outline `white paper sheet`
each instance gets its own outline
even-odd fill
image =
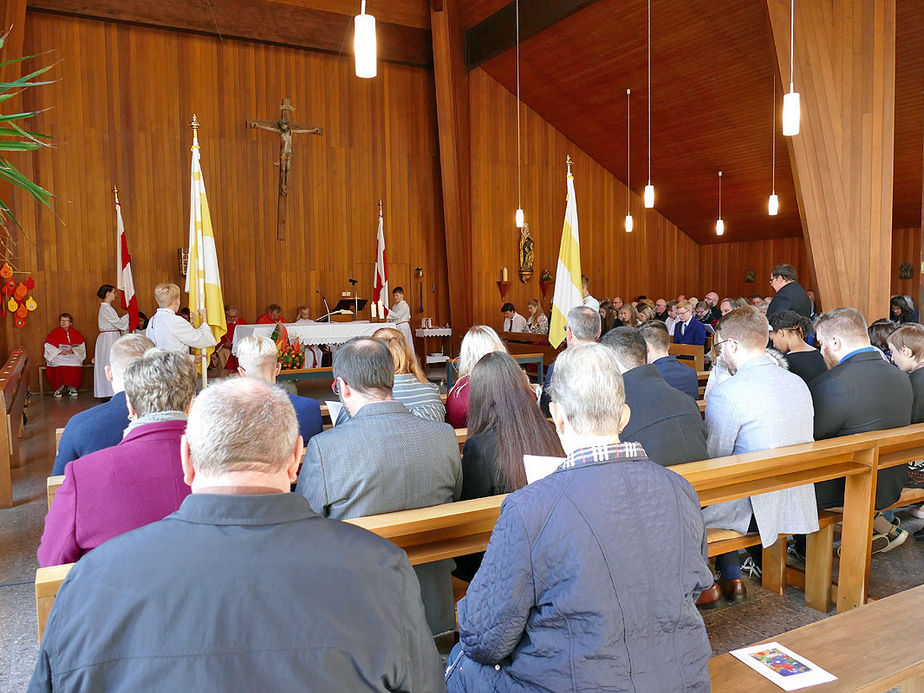
[[[524,455],[523,459],[528,483],[531,483],[547,476],[557,469],[565,459],[556,457]]]
[[[328,409],[332,425],[336,427],[337,420],[343,407],[343,405],[338,401],[324,401]]]
[[[756,645],[731,651],[730,654],[786,691],[793,691],[836,680],[837,678],[808,660],[776,642]]]

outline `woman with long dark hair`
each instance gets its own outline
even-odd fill
[[[892,321],[896,323],[902,324],[910,322],[914,322],[912,309],[904,297],[900,295],[895,295],[890,300],[890,316]]]
[[[812,330],[812,323],[804,316],[796,312],[787,310],[772,314],[768,319],[771,330],[770,335],[774,348],[781,352],[790,371],[799,376],[807,383],[822,373],[826,372],[827,367],[820,352],[807,343],[807,336]]]
[[[534,455],[564,457],[564,453],[554,427],[542,414],[525,374],[511,356],[503,352],[491,352],[481,358],[471,372],[468,420],[468,437],[463,449],[462,459],[463,481],[461,499],[479,498],[511,492],[527,485],[523,455]],[[456,576],[470,581],[481,561],[481,554],[458,558]]]

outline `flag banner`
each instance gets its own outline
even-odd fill
[[[200,150],[197,133],[199,120],[193,115],[193,139],[191,163],[190,219],[189,256],[185,290],[189,295],[189,308],[193,325],[198,328],[202,323],[198,311],[205,308],[205,318],[216,340],[220,340],[227,330],[215,239],[211,222],[200,158]],[[214,347],[205,351],[210,354]]]
[[[140,319],[133,281],[131,262],[121,210],[121,206],[118,197],[118,191],[114,189],[115,195],[115,206],[117,225],[117,287],[121,292],[121,306],[128,311],[130,317],[129,324],[129,332],[133,332],[140,325]]]
[[[567,192],[566,207],[558,262],[556,274],[549,334],[548,338],[551,345],[557,348],[565,338],[566,316],[571,309],[582,304],[580,249],[577,206],[570,157],[567,162],[568,169],[567,178]]]
[[[387,275],[383,216],[380,202],[377,235],[377,244],[374,281],[373,280],[372,311],[373,317],[386,318],[388,314],[389,289]]]

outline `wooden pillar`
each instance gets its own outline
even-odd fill
[[[831,0],[819,2],[795,2],[795,90],[801,93],[801,133],[787,140],[804,232],[814,265],[821,302],[826,309],[845,306],[857,307],[869,321],[887,315],[890,286],[895,78],[895,0]],[[790,78],[790,0],[768,0],[768,9],[781,79],[787,91]]]
[[[458,0],[431,0],[431,27],[433,47],[435,90],[437,110],[445,239],[451,319],[456,343],[472,323],[474,297],[473,286],[470,156],[469,137],[469,79],[464,66],[464,38],[458,15]]]

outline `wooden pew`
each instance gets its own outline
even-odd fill
[[[501,332],[497,333],[507,347],[508,351],[511,355],[542,353],[545,364],[551,364],[565,347],[564,340],[558,348],[552,347],[548,340],[548,335],[539,335],[530,333],[508,332]]]
[[[787,447],[774,450],[677,465],[671,468],[691,482],[703,506],[814,482],[844,477],[846,481],[840,572],[841,578],[837,594],[838,613],[864,604],[872,526],[876,440],[867,433],[854,436]],[[407,551],[412,563],[417,564],[484,550],[499,512],[504,495],[350,520],[393,541]],[[44,627],[47,611],[43,612],[66,573],[65,567],[39,568],[36,573],[36,594],[40,634]],[[765,554],[766,568],[775,576],[777,567],[785,564],[785,544],[780,540]],[[734,543],[718,544],[719,540],[754,541],[753,537],[720,537],[713,533],[713,550],[720,554],[733,549]],[[830,586],[829,571],[827,581],[820,579],[825,596]],[[826,553],[828,562],[832,556],[829,549]]]
[[[43,364],[36,369],[36,371],[38,382],[38,390],[40,395],[44,395],[44,386],[46,382],[46,378],[44,377],[47,371],[47,365]],[[93,370],[95,367],[93,363],[86,363],[81,364],[81,368],[90,370],[89,379],[88,381],[84,373],[84,382],[88,383],[87,387],[82,386],[79,390],[84,391],[92,389],[93,377]]]
[[[919,586],[826,619],[788,632],[762,642],[776,641],[838,677],[838,681],[822,685],[817,690],[834,692],[852,691],[879,692],[889,690],[900,685],[904,693],[924,692],[924,649],[918,645],[924,638],[924,621],[914,616],[924,611],[924,586]],[[710,659],[709,665],[712,693],[727,693],[745,691],[752,693],[778,693],[781,689],[729,654],[723,654]],[[898,623],[905,646],[896,645],[895,638]]]
[[[694,345],[677,344],[671,343],[669,347],[669,355],[691,357],[693,358],[679,358],[680,363],[689,366],[698,372],[704,371],[705,366],[704,351],[704,346]]]
[[[66,475],[55,475],[47,477],[46,484],[47,507],[50,510],[57,491],[63,483]]]
[[[0,371],[0,405],[2,409],[0,413],[0,508],[11,508],[13,504],[12,485],[12,469],[21,466],[19,450],[19,437],[22,429],[23,411],[28,391],[27,375],[28,357],[22,349],[12,352]]]

